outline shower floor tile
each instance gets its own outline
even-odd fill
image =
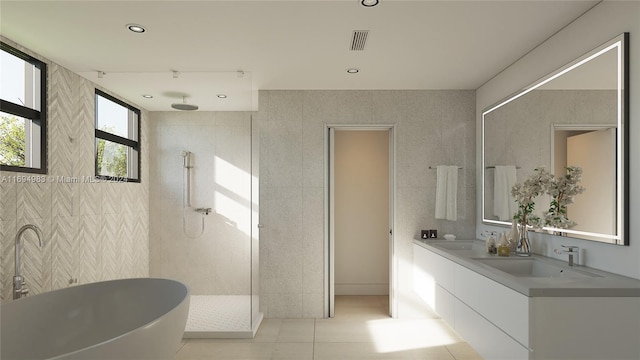
[[[190,299],[189,313],[185,333],[185,338],[222,337],[233,337],[232,333],[246,333],[252,331],[251,322],[251,296],[247,295],[192,295]]]

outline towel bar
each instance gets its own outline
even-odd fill
[[[485,169],[495,169],[495,166],[486,166]],[[518,166],[516,166],[516,169],[520,169],[520,167]]]

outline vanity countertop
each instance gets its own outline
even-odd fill
[[[456,241],[414,239],[414,243],[450,260],[477,273],[495,281],[529,297],[640,297],[640,280],[584,266],[569,267],[566,261],[535,255],[523,258],[518,256],[502,257],[486,253],[484,240],[454,240]],[[514,276],[481,262],[485,259],[524,259],[531,258],[542,261],[556,267],[564,267],[569,270],[586,272],[597,276],[577,277],[532,277]],[[447,249],[444,247],[455,247],[459,245],[464,249]]]

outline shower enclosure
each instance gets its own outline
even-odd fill
[[[258,145],[257,128],[250,111],[218,112],[170,112],[151,112],[150,157],[150,276],[176,279],[188,285],[191,291],[190,308],[185,337],[200,338],[249,338],[254,336],[262,319],[262,314],[259,310],[258,281],[259,256],[258,211]]]

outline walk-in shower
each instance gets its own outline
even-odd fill
[[[155,154],[151,162],[150,201],[150,276],[176,279],[187,284],[191,291],[189,315],[185,331],[185,338],[252,338],[263,317],[259,310],[258,257],[258,175],[257,140],[250,112],[159,112],[151,114],[152,133],[151,150]]]

